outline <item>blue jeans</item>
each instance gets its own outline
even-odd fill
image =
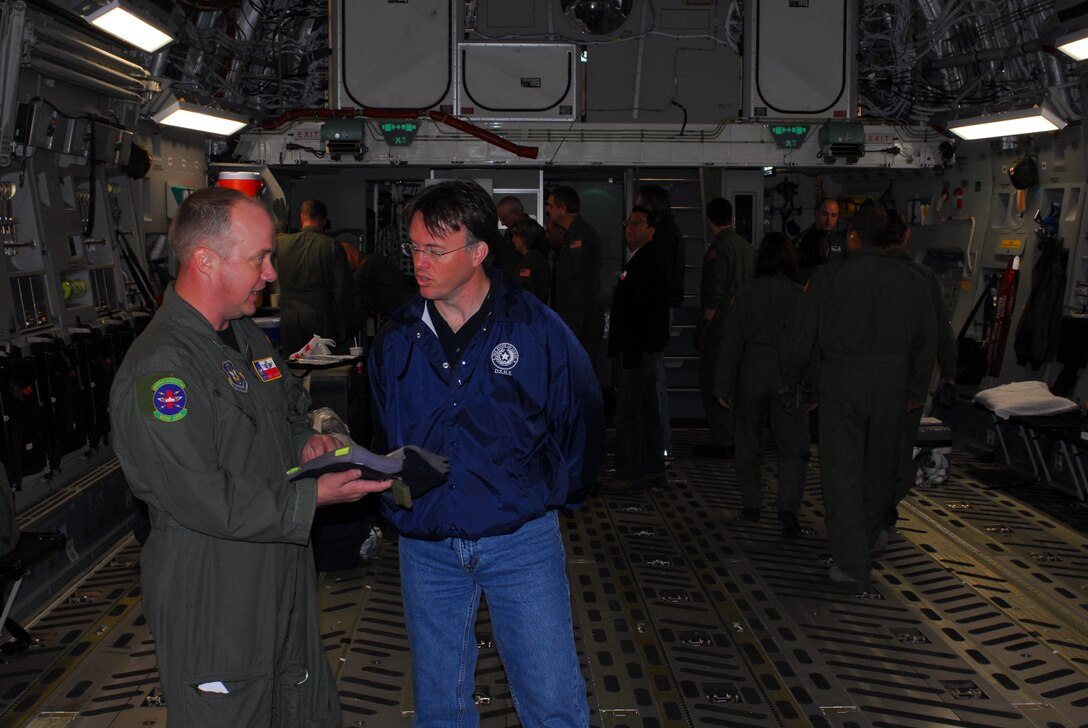
[[[507,674],[513,699],[523,727],[580,728],[589,725],[585,685],[574,644],[569,589],[565,566],[565,550],[554,511],[527,523],[511,534],[482,538],[478,541],[456,538],[430,542],[401,536],[399,543],[401,580],[412,662],[416,716],[414,728],[459,728],[479,725],[479,715],[473,701],[477,648],[475,628],[481,593],[486,595],[496,644]]]

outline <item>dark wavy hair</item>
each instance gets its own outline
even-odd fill
[[[765,234],[760,243],[756,257],[755,272],[756,276],[771,276],[782,273],[795,282],[799,281],[797,255],[792,241],[785,233],[775,231]]]
[[[518,237],[522,239],[528,249],[540,249],[542,250],[546,248],[546,232],[543,226],[539,224],[536,220],[526,217],[510,226],[509,233],[511,237]]]
[[[443,236],[466,229],[470,246],[479,242],[492,242],[496,234],[498,219],[495,205],[490,194],[475,181],[466,179],[455,179],[441,182],[427,188],[412,198],[405,218],[410,221],[417,212],[421,217],[424,226],[430,234]]]

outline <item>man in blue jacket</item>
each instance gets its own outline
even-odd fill
[[[378,445],[391,449],[416,444],[450,459],[449,481],[416,500],[411,509],[399,510],[383,502],[383,514],[400,534],[400,567],[407,625],[412,654],[416,726],[480,724],[472,698],[477,651],[474,626],[481,593],[486,594],[495,636],[523,725],[586,726],[589,720],[584,687],[574,644],[564,549],[556,510],[583,497],[594,479],[604,441],[601,394],[587,354],[561,319],[543,303],[483,264],[498,220],[492,198],[475,182],[453,179],[426,189],[412,201],[405,252],[412,256],[421,296],[394,314],[380,332],[371,351],[370,373],[378,419]]]

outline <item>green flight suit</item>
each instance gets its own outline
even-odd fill
[[[941,380],[955,380],[957,365],[957,347],[953,330],[947,315],[940,284],[934,271],[927,266],[916,263],[911,255],[901,247],[887,250],[888,256],[909,266],[924,282],[934,309],[937,313],[937,363]],[[917,442],[923,409],[919,407],[904,414],[903,436],[896,470],[894,498],[885,518],[886,525],[893,526],[898,518],[897,505],[914,486],[918,467],[914,460],[914,448]]]
[[[353,306],[352,278],[345,253],[339,244],[315,227],[305,227],[298,233],[277,235],[274,262],[279,282],[281,351],[288,355],[298,350],[316,334],[340,342],[356,332],[347,329]]]
[[[204,317],[169,286],[163,306],[127,353],[112,385],[110,405],[114,446],[132,492],[149,506],[152,528],[142,552],[143,609],[155,640],[159,671],[171,728],[266,726],[279,728],[340,727],[339,698],[319,632],[315,570],[309,539],[317,498],[316,480],[287,481],[285,471],[298,463],[302,447],[314,433],[306,418],[308,397],[259,328],[247,318],[230,322],[239,350],[223,343]]]
[[[792,315],[782,347],[782,372],[786,385],[802,381],[814,352],[819,359],[818,388],[821,473],[828,533],[833,560],[840,569],[858,582],[869,583],[869,553],[883,527],[884,514],[893,497],[896,461],[907,403],[924,401],[936,351],[936,318],[929,295],[916,272],[887,256],[882,248],[862,247],[841,262],[824,265],[813,278]]]
[[[721,342],[724,335],[727,316],[739,287],[751,279],[754,273],[754,258],[751,245],[730,226],[720,231],[713,240],[704,257],[701,281],[701,305],[704,310],[711,309],[716,312],[707,329],[700,362],[699,382],[708,422],[710,445],[733,446],[733,414],[719,405],[714,389],[718,370]]]
[[[778,393],[783,387],[779,361],[779,352],[785,324],[802,294],[802,288],[783,274],[771,276],[759,276],[739,288],[734,305],[727,316],[725,331],[721,342],[715,391],[718,397],[733,400],[735,463],[744,509],[760,509],[763,501],[762,469],[765,426],[768,422],[779,454],[777,511],[797,514],[803,494],[809,457],[808,415],[803,411],[787,413],[778,400]]]

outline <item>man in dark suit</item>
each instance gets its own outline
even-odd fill
[[[668,336],[669,302],[669,281],[664,248],[654,237],[656,220],[647,208],[634,207],[626,222],[625,237],[629,255],[613,294],[608,345],[609,356],[617,358],[616,379],[616,490],[665,484],[664,452],[657,386],[658,368]]]

